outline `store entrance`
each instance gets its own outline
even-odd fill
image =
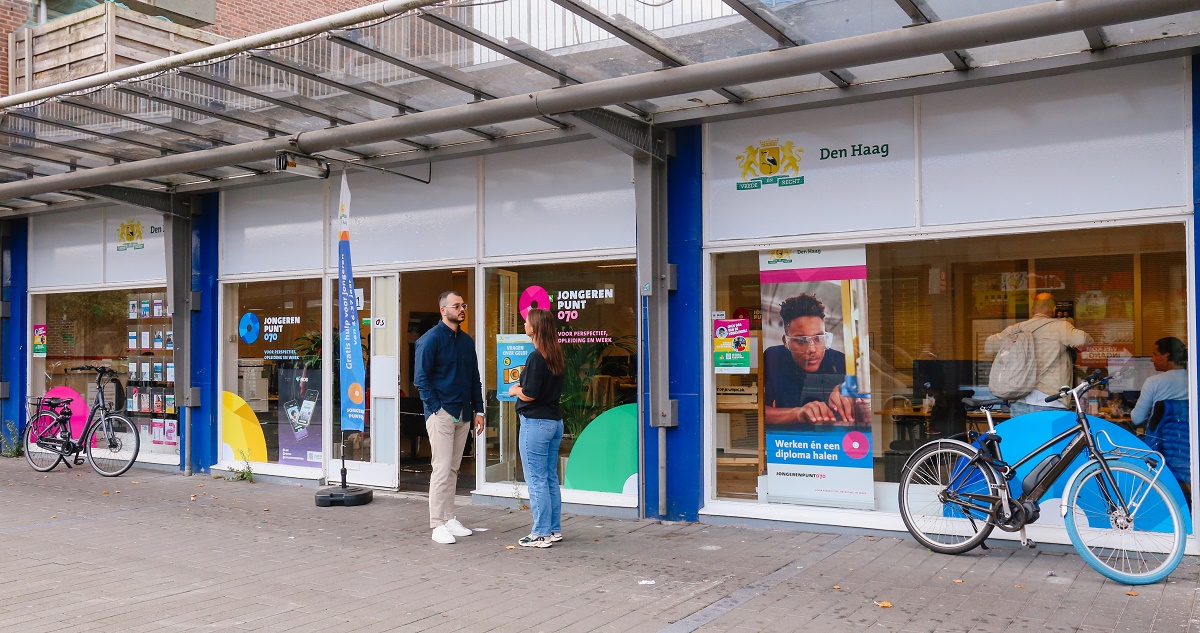
[[[398,381],[397,403],[399,440],[398,489],[423,492],[428,491],[431,463],[430,449],[422,401],[413,381],[416,341],[439,322],[438,298],[444,291],[453,291],[459,294],[469,306],[467,319],[461,326],[463,331],[478,339],[474,326],[477,307],[474,289],[474,269],[464,268],[403,272],[399,276],[399,301],[392,303],[398,314],[397,334],[398,338]],[[469,494],[475,487],[474,434],[470,434],[457,480],[457,494]]]

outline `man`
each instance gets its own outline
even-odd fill
[[[1027,321],[1010,326],[1003,331],[987,338],[984,351],[994,355],[999,351],[1002,341],[1018,327],[1030,333],[1033,339],[1037,368],[1036,386],[1032,392],[1022,400],[1011,402],[1010,409],[1013,417],[1037,411],[1062,411],[1070,405],[1063,399],[1050,403],[1044,402],[1047,396],[1058,393],[1061,386],[1072,386],[1074,360],[1068,350],[1092,343],[1093,339],[1089,334],[1074,327],[1072,319],[1055,319],[1056,301],[1051,293],[1041,293],[1035,296],[1032,308],[1034,315]]]
[[[1180,339],[1173,337],[1167,337],[1157,340],[1151,358],[1156,371],[1162,372],[1146,379],[1136,404],[1131,413],[1132,422],[1136,426],[1144,426],[1149,420],[1155,403],[1167,400],[1188,400],[1190,396],[1187,366],[1187,350],[1185,345]]]
[[[764,353],[765,423],[771,425],[854,423],[854,406],[852,398],[841,397],[840,387],[846,376],[845,353],[831,349],[832,335],[825,330],[825,307],[822,301],[812,294],[801,294],[782,301],[780,312],[785,330],[783,344],[770,347]]]
[[[449,290],[439,296],[440,322],[417,340],[415,352],[414,383],[422,399],[432,454],[432,471],[430,479],[429,508],[433,542],[452,545],[457,537],[469,536],[473,532],[460,524],[455,515],[454,502],[457,477],[470,427],[469,422],[473,419],[476,434],[482,434],[484,426],[484,411],[481,382],[473,339],[459,328],[466,318],[467,305],[458,293]]]

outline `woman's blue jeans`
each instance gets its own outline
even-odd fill
[[[547,536],[561,531],[561,492],[558,474],[558,453],[563,434],[563,420],[527,418],[521,415],[519,447],[526,482],[530,499],[529,503],[533,518],[532,536]]]

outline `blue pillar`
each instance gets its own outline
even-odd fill
[[[192,255],[192,291],[200,293],[200,310],[192,312],[191,331],[191,385],[200,391],[200,405],[190,408],[192,441],[191,458],[193,472],[209,472],[210,467],[217,462],[218,432],[217,415],[220,399],[216,390],[218,369],[217,362],[219,316],[217,310],[219,286],[217,282],[218,270],[218,241],[219,193],[203,195],[199,212],[193,216],[191,241]]]
[[[25,400],[28,370],[28,346],[30,338],[28,319],[28,218],[20,218],[7,221],[9,236],[4,240],[2,253],[4,278],[0,299],[9,302],[10,317],[0,320],[0,347],[3,351],[3,357],[0,361],[0,377],[9,384],[9,397],[0,401],[0,432],[9,437],[8,422],[12,421],[19,429],[23,426],[25,418]]]
[[[1200,130],[1195,129],[1200,120],[1200,77],[1197,73],[1197,64],[1200,64],[1200,56],[1193,56],[1191,68],[1192,108],[1193,164],[1193,194],[1194,198],[1193,231],[1193,244],[1200,244],[1200,223],[1197,223],[1197,216],[1200,212]],[[1194,349],[1200,339],[1193,331],[1187,344]],[[1200,384],[1193,385],[1192,393],[1194,398],[1200,391]],[[1200,293],[1195,293],[1193,300],[1200,310]],[[1196,278],[1200,280],[1200,260],[1195,259],[1195,254],[1192,255],[1198,267]]]
[[[668,261],[676,266],[678,288],[669,297],[669,397],[678,401],[679,425],[666,431],[667,457],[667,515],[664,519],[697,521],[703,498],[703,477],[705,456],[703,448],[703,348],[699,343],[704,337],[702,262],[702,138],[700,125],[675,129],[675,156],[669,159],[667,167],[667,209]],[[645,442],[646,515],[656,517],[658,506],[658,430],[646,425]]]

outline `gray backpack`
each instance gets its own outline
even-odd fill
[[[1038,370],[1034,342],[1032,334],[1049,323],[1045,323],[1032,330],[1026,330],[1028,321],[1019,325],[1011,332],[1003,337],[1000,346],[991,367],[989,379],[989,389],[994,397],[1007,401],[1020,400],[1031,394],[1037,385]]]

